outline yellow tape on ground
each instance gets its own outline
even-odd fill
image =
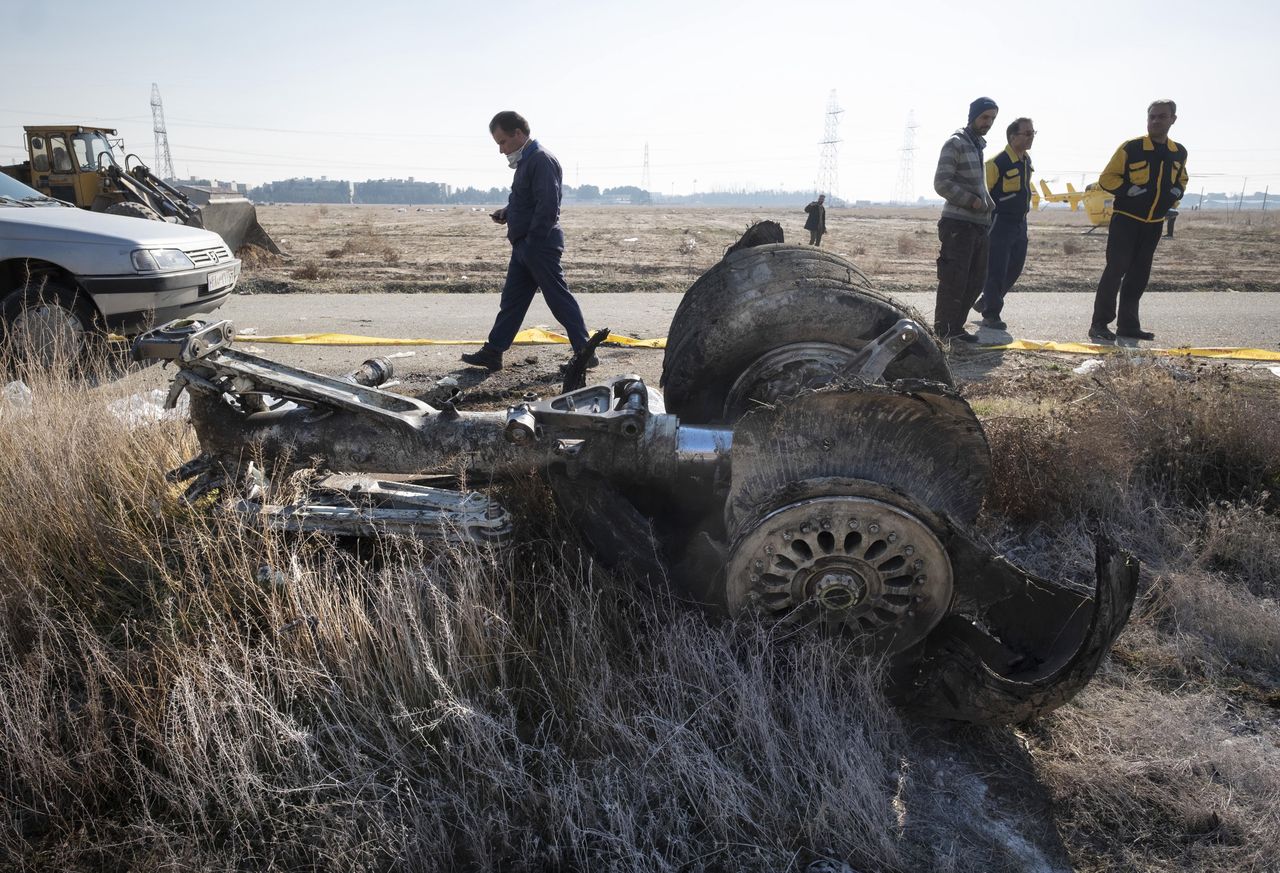
[[[239,337],[242,342],[345,346],[480,345],[483,339],[443,339],[374,337],[339,333],[313,333],[266,336],[243,335]],[[1015,340],[1007,344],[978,346],[984,351],[1044,351],[1071,354],[1105,354],[1120,351],[1140,351],[1135,347],[1130,347],[1074,342]],[[1251,348],[1200,348],[1182,347],[1173,349],[1141,348],[1142,352],[1152,354],[1252,361],[1280,361],[1280,351]],[[514,341],[516,345],[567,344],[569,340],[564,335],[538,328],[520,330]],[[611,333],[605,342],[615,345],[635,348],[666,349],[666,338],[641,339]]]
[[[409,346],[414,345],[478,345],[484,343],[484,339],[455,339],[397,338],[375,337],[337,333],[313,333],[265,336],[242,335],[237,338],[242,342],[337,346],[370,345]],[[568,344],[569,340],[564,335],[541,329],[535,328],[520,331],[513,342],[518,345],[549,344]],[[605,342],[612,344],[637,348],[666,349],[666,338],[640,339],[611,333]]]
[[[1280,361],[1280,351],[1251,348],[1219,348],[1207,347],[1201,348],[1183,347],[1170,349],[1130,347],[1087,343],[1021,340],[1015,340],[1007,344],[997,345],[980,345],[980,349],[988,351],[999,350],[1046,351],[1073,354],[1103,354],[1121,351],[1140,351],[1146,353],[1164,355],[1258,361]]]

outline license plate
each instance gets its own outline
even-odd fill
[[[208,287],[210,292],[216,291],[231,285],[235,283],[238,271],[236,267],[230,267],[214,271],[209,274]]]

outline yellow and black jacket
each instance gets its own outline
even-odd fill
[[[1148,136],[1128,140],[1119,147],[1100,176],[1099,186],[1114,195],[1114,212],[1146,223],[1157,223],[1163,221],[1168,210],[1176,206],[1184,194],[1189,177],[1186,170],[1187,150],[1169,138],[1164,144],[1153,142]]]
[[[1019,159],[1010,145],[985,163],[985,179],[988,190],[995,204],[995,214],[1017,218],[1023,218],[1029,210],[1035,193],[1031,183],[1033,168],[1029,154]]]

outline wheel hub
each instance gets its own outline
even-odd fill
[[[870,651],[895,653],[922,639],[948,611],[952,592],[952,568],[944,547],[927,524],[908,511],[873,498],[839,495],[797,501],[770,512],[736,542],[727,569],[727,596],[732,611],[752,610],[769,619],[789,623],[819,623],[861,639]]]
[[[11,321],[9,333],[34,358],[48,362],[61,355],[73,356],[79,352],[83,342],[84,329],[76,315],[68,310],[56,304],[42,302],[24,307]]]

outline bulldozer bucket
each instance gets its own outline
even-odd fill
[[[256,208],[252,202],[242,195],[217,193],[183,186],[183,192],[197,208],[200,226],[219,234],[233,252],[250,243],[276,254],[282,254],[281,249],[260,224],[257,217]]]

